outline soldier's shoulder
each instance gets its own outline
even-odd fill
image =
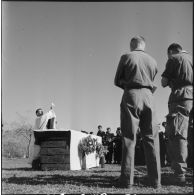
[[[129,58],[131,55],[131,53],[125,53],[121,55],[121,58]]]
[[[172,60],[175,61],[176,61],[180,62],[184,60],[185,61],[192,61],[192,57],[189,53],[185,52],[181,52],[181,53],[176,54],[172,56]]]
[[[192,61],[192,55],[189,54],[191,53],[186,52],[182,52],[182,57]]]

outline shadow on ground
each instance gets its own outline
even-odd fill
[[[64,184],[78,185],[78,186],[82,185],[90,187],[94,186],[95,187],[97,186],[107,188],[114,186],[113,181],[116,178],[113,176],[100,176],[96,174],[92,174],[91,176],[74,176],[66,175],[55,174],[51,175],[38,175],[34,177],[18,177],[14,176],[9,178],[5,178],[1,180],[3,181],[10,184],[14,184],[23,185],[23,184],[30,185],[44,185],[49,184],[53,185],[58,184],[58,185],[62,184],[66,185]],[[147,186],[148,180],[146,177],[142,176],[135,176],[135,186]],[[162,174],[162,185],[165,186],[175,185],[170,179],[170,175],[168,174]],[[193,184],[193,176],[189,174],[186,178],[186,187],[188,186],[192,186]]]
[[[30,185],[34,186],[41,185],[48,185],[46,184],[55,185],[72,185],[92,187],[97,187],[110,188],[114,186],[114,182],[113,181],[116,177],[120,175],[120,166],[110,165],[106,165],[106,168],[97,168],[91,169],[87,171],[62,171],[55,172],[45,171],[47,172],[41,171],[33,171],[31,167],[21,167],[16,168],[14,167],[8,168],[6,167],[1,170],[5,171],[4,176],[1,181],[7,184]],[[147,186],[148,180],[146,177],[147,173],[147,169],[146,166],[135,166],[135,178],[134,180],[135,186]],[[167,186],[174,185],[170,177],[172,174],[170,167],[166,167],[162,169],[162,182],[161,182],[163,186]],[[186,179],[187,181],[185,187],[193,186],[194,182],[193,175],[193,169],[187,169]]]
[[[3,179],[1,180],[3,181],[10,184],[16,184],[20,185],[24,184],[29,185],[39,185],[54,184],[52,185],[59,184],[57,185],[64,184],[80,185],[89,186],[110,187],[112,187],[112,183],[113,177],[109,176],[99,176],[95,175],[87,176],[69,176],[57,174],[53,175],[39,175],[35,177],[16,177],[14,176],[9,178]]]
[[[161,176],[161,185],[164,186],[169,186],[173,185],[178,186],[184,186],[183,184],[175,183],[172,177],[172,174],[162,173]],[[134,179],[134,183],[140,185],[140,184],[144,186],[147,186],[149,181],[150,180],[146,177],[135,177]],[[194,180],[192,175],[186,175],[186,180],[185,187],[188,187],[193,186]]]

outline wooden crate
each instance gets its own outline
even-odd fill
[[[41,142],[41,149],[40,153],[41,167],[42,170],[70,170],[70,149],[69,142],[66,140],[60,140],[58,139],[54,140],[48,139],[50,140],[45,140]]]
[[[62,154],[64,155],[59,155],[45,156],[41,156],[41,163],[46,164],[56,164],[54,163],[59,164],[65,163],[66,164],[70,163],[70,155],[68,154],[66,155]]]
[[[55,141],[43,141],[41,144],[41,148],[67,148],[68,146],[68,145],[66,141],[67,140],[61,141],[62,140],[57,140]]]
[[[69,147],[65,148],[53,148],[49,147],[51,148],[41,148],[40,154],[42,155],[40,156],[45,156],[49,155],[47,156],[57,155],[61,155],[65,154],[66,156],[66,154],[70,155],[70,151]]]

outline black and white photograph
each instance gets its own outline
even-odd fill
[[[193,65],[194,29],[193,23],[194,15],[194,1],[82,1],[17,1],[1,0],[1,7],[1,181],[1,194],[177,194],[194,194],[194,115],[194,69]]]

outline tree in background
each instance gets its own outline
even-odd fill
[[[30,124],[28,118],[23,116],[18,113],[17,113],[19,117],[19,119],[18,123],[15,124],[15,131],[17,136],[22,136],[24,140],[25,139],[27,143],[26,154],[27,159],[29,156],[30,143],[31,141],[33,130],[32,124]]]
[[[29,122],[28,118],[23,116],[18,113],[17,114],[19,119],[16,121],[12,122],[9,126],[9,130],[7,130],[3,129],[2,134],[2,139],[3,145],[2,143],[3,149],[3,156],[8,157],[29,157],[29,152],[30,144],[32,136],[33,130],[32,124]]]
[[[23,157],[26,152],[24,145],[22,145],[22,143],[20,141],[13,138],[8,138],[4,143],[3,141],[2,148],[2,156],[7,157],[5,158],[10,158]]]
[[[26,156],[28,159],[29,155],[30,144],[31,140],[33,131],[32,126],[33,125],[27,124],[21,124],[21,126],[16,129],[16,135],[20,136],[24,136],[22,137],[27,141]]]

